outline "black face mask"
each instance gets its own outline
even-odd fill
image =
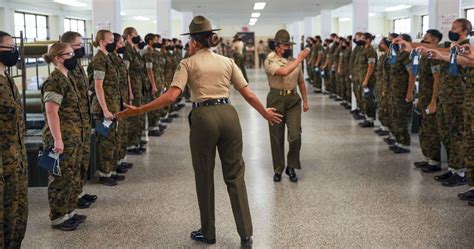
[[[84,57],[85,55],[85,49],[86,48],[82,47],[78,49],[75,49],[74,51],[75,57],[78,59],[80,59]]]
[[[161,49],[162,48],[162,44],[160,43],[155,43],[153,44],[153,48],[157,49],[155,48],[160,48]]]
[[[119,48],[115,51],[119,54],[124,54],[125,52],[125,47],[120,47],[122,48]]]
[[[0,54],[0,60],[6,67],[10,67],[14,66],[18,62],[19,56],[19,52],[16,48],[13,52],[11,51],[1,51]]]
[[[291,56],[293,51],[290,49],[285,49],[283,54],[282,55],[283,58],[287,59]]]
[[[356,45],[357,43],[357,41],[354,37],[353,41]]]
[[[335,42],[335,45],[338,46],[339,46],[340,42]]]
[[[167,46],[167,50],[173,50],[174,48],[174,46]]]
[[[341,47],[342,49],[346,49],[348,47],[346,45],[342,45]]]
[[[145,42],[141,42],[138,44],[138,48],[141,49],[143,49],[146,45],[146,43]]]
[[[67,70],[68,69],[70,71],[75,69],[77,65],[77,58],[75,57],[73,57],[69,59],[65,59],[63,63]]]
[[[108,43],[106,46],[106,50],[107,52],[111,52],[115,51],[116,47],[116,43],[112,42],[113,43]]]
[[[136,36],[132,38],[132,42],[135,44],[139,44],[141,39],[141,37],[140,36]]]
[[[359,40],[359,42],[358,40],[356,44],[360,46],[365,46],[366,44],[367,43],[363,40]]]
[[[455,42],[459,40],[460,39],[460,35],[457,33],[450,31],[449,30],[449,34],[448,36],[450,40]]]

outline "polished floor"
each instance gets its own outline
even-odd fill
[[[303,145],[301,153],[303,170],[298,172],[300,180],[297,184],[291,183],[286,176],[281,183],[274,184],[267,123],[234,91],[232,100],[239,113],[244,135],[244,156],[246,163],[246,180],[254,227],[254,248],[263,248],[474,248],[474,208],[458,200],[455,194],[465,191],[467,187],[445,188],[434,182],[431,175],[423,174],[413,169],[412,162],[421,158],[417,138],[413,136],[414,144],[410,155],[395,155],[388,150],[384,142],[369,129],[361,129],[345,110],[326,96],[310,94],[309,100],[311,110],[303,115]],[[30,201],[30,215],[24,248],[177,248],[204,247],[189,238],[190,231],[199,228],[199,217],[188,140],[187,114],[190,108],[189,104],[161,138],[151,138],[148,152],[142,156],[129,156],[128,160],[136,165],[126,176],[128,180],[115,187],[106,187],[93,183],[87,184],[86,191],[100,196],[98,200],[90,209],[79,211],[89,216],[87,221],[75,232],[63,232],[50,229],[46,188],[31,188],[29,193]],[[215,171],[216,185],[216,215],[217,243],[214,248],[237,248],[240,244],[221,171],[217,162]],[[249,70],[250,85],[264,102],[268,90],[265,73],[258,70]]]

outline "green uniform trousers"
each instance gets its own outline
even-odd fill
[[[464,146],[465,160],[465,164],[467,168],[467,175],[469,180],[469,184],[471,187],[474,186],[474,87],[472,86],[466,89],[466,93],[464,101],[464,125],[465,123],[464,132]]]
[[[190,131],[190,142],[193,166],[195,175],[196,187],[201,220],[201,230],[207,239],[215,239],[215,218],[214,183],[214,172],[216,152],[216,147],[222,164],[223,177],[228,191],[238,232],[241,237],[247,237],[252,236],[253,230],[244,177],[245,169],[245,164],[242,155],[243,146],[240,122],[236,111],[232,105],[219,105],[215,106],[202,107],[194,109],[189,115]]]
[[[236,64],[240,69],[241,70],[244,77],[247,82],[248,80],[248,79],[245,66],[244,55],[243,55],[239,53],[235,53],[234,56],[234,60]]]
[[[437,112],[438,114],[438,122],[439,132],[441,136],[441,140],[446,148],[448,156],[448,166],[453,169],[458,170],[464,168],[463,135],[464,128],[463,105],[462,101],[457,103],[455,102],[442,102],[438,104]]]
[[[48,188],[48,197],[50,208],[50,219],[53,221],[66,215],[72,212],[76,209],[79,194],[77,186],[78,185],[72,184],[80,181],[81,173],[81,167],[82,161],[76,159],[80,158],[82,148],[80,142],[74,143],[65,143],[63,155],[64,159],[60,162],[60,167],[62,175],[58,176],[50,174]]]
[[[143,129],[145,121],[144,116],[145,115],[141,115],[137,116],[131,117],[127,119],[129,129],[128,132],[128,142],[127,146],[138,146],[140,143]],[[142,99],[139,97],[135,97],[132,102],[133,106],[138,106],[142,105]]]
[[[0,151],[0,216],[2,219],[0,223],[0,248],[20,248],[26,231],[28,214],[28,200],[27,196],[28,192],[28,167],[26,158],[15,158],[11,155],[17,155],[22,153],[11,153],[8,151]]]
[[[405,96],[398,95],[398,96],[395,95],[391,97],[390,109],[391,107],[391,121],[392,125],[390,126],[390,130],[399,144],[406,146],[410,146],[411,142],[411,134],[409,129],[410,125],[412,110],[412,103],[405,100]]]
[[[425,110],[427,109],[427,105],[422,105],[424,106],[420,106],[421,112],[422,112],[421,123],[419,134],[420,147],[424,156],[429,159],[437,162],[441,162],[441,138],[439,133],[437,117],[437,113],[433,114],[427,114]]]
[[[301,135],[302,131],[301,124],[301,114],[302,110],[301,105],[301,99],[298,94],[283,96],[279,94],[279,90],[271,89],[271,90],[267,97],[267,108],[275,108],[277,112],[283,115],[283,121],[279,124],[269,125],[271,147],[274,171],[276,173],[281,174],[285,168],[285,127],[288,127],[288,133],[289,151],[287,157],[288,168],[301,169],[300,157],[301,141]]]

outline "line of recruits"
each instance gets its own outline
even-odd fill
[[[446,148],[448,161],[448,172],[435,176],[434,180],[446,187],[455,187],[470,184],[468,191],[457,195],[461,200],[468,201],[470,206],[474,206],[474,140],[472,67],[473,63],[469,58],[473,41],[470,36],[472,29],[471,23],[466,19],[458,19],[453,22],[449,35],[450,42],[441,43],[443,36],[438,30],[432,29],[427,31],[420,43],[414,43],[408,34],[390,34],[379,41],[377,51],[373,46],[374,36],[369,33],[358,32],[352,37],[343,38],[334,33],[323,42],[320,36],[307,38],[306,42],[311,51],[305,63],[310,82],[314,87],[314,92],[326,94],[348,109],[356,120],[363,120],[358,124],[364,128],[374,127],[376,116],[382,125],[374,128],[375,133],[383,137],[390,150],[397,154],[410,153],[410,129],[413,110],[421,115],[421,123],[419,137],[424,160],[413,163],[415,167],[425,173],[433,173],[441,171],[441,154],[442,146]],[[357,103],[354,109],[351,103],[353,93]],[[418,91],[416,91],[416,82],[418,80]],[[352,50],[352,42],[355,46]]]
[[[124,109],[123,103],[138,105],[151,101],[167,91],[172,80],[173,74],[182,58],[182,48],[180,40],[161,39],[160,35],[148,34],[143,42],[135,28],[130,27],[125,29],[122,35],[106,30],[97,31],[93,44],[97,51],[85,72],[80,60],[86,53],[81,35],[76,32],[67,32],[62,35],[60,41],[52,44],[43,57],[46,63],[54,63],[54,69],[42,86],[41,90],[46,124],[43,130],[43,140],[44,148],[52,148],[55,153],[63,155],[60,162],[61,174],[49,176],[48,195],[52,228],[67,231],[75,230],[87,217],[76,213],[77,208],[87,208],[96,200],[98,196],[84,193],[84,186],[91,155],[91,147],[92,129],[96,123],[109,120],[115,123],[108,137],[97,135],[96,148],[97,162],[101,185],[114,186],[125,178],[124,174],[134,165],[125,161],[126,154],[141,155],[146,151],[146,132],[151,136],[161,136],[166,126],[160,122],[169,123],[179,115],[175,112],[185,106],[180,103],[181,98],[162,109],[124,121],[114,120],[114,114]],[[26,132],[21,96],[14,82],[7,72],[8,68],[16,65],[20,54],[12,38],[8,33],[0,31],[0,135],[2,139],[2,147],[0,156],[2,207],[0,215],[4,218],[0,226],[0,248],[19,248],[25,232],[28,213],[27,194],[27,162],[24,140]]]

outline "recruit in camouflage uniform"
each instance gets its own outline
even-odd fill
[[[64,146],[64,151],[62,155],[65,158],[60,162],[61,176],[54,175],[50,174],[48,189],[48,197],[50,208],[50,218],[53,225],[58,225],[74,216],[74,212],[77,206],[77,199],[79,194],[79,188],[74,183],[80,182],[82,160],[77,160],[81,157],[84,138],[83,122],[82,113],[81,96],[80,91],[76,88],[77,84],[72,79],[65,76],[55,68],[43,85],[42,90],[43,101],[45,104],[49,102],[56,103],[59,107],[58,113],[62,138]],[[48,118],[45,112],[46,127],[43,130],[43,141],[45,148],[50,147],[54,147],[54,140],[48,124]]]
[[[364,48],[360,50],[358,63],[359,71],[359,76],[358,76],[361,87],[365,79],[368,72],[368,66],[371,65],[375,66],[377,59],[377,54],[374,48],[369,44],[368,47]],[[369,122],[373,122],[375,120],[376,110],[375,98],[373,94],[369,96],[363,96],[363,109],[366,115]],[[376,81],[375,72],[373,72],[371,76],[368,80],[367,88],[369,88],[369,91],[373,93],[375,87]],[[359,90],[362,91],[362,89]]]
[[[28,182],[28,168],[26,152],[24,141],[26,133],[25,122],[23,114],[23,107],[21,103],[21,97],[13,80],[6,74],[0,76],[0,139],[2,142],[0,145],[0,197],[1,202],[0,207],[0,216],[2,220],[0,224],[0,248],[20,248],[23,239],[26,231],[28,212],[27,186]]]
[[[120,93],[121,98],[123,103],[130,104],[129,85],[129,77],[127,68],[122,58],[115,52],[108,54],[110,58],[118,73]],[[126,156],[126,151],[128,135],[129,123],[130,122],[125,121],[121,122],[118,128],[118,140],[116,148],[118,149],[117,156],[117,161],[124,159]]]
[[[320,67],[322,60],[320,59],[319,63],[318,61],[318,57],[323,54],[323,46],[317,41],[313,46],[311,57],[312,65],[311,63],[311,68],[314,72],[313,77],[313,84],[316,89],[320,91],[322,88],[322,81],[320,71]]]
[[[147,84],[144,81],[144,65],[141,58],[139,54],[132,45],[126,42],[125,51],[123,58],[125,64],[129,70],[130,82],[132,90],[133,96],[134,97],[132,103],[133,106],[138,106],[142,105],[144,101],[143,90],[143,84]],[[140,115],[127,119],[129,129],[128,132],[128,142],[127,147],[139,147],[143,130],[145,126],[145,122],[144,115]]]
[[[88,67],[88,72],[91,89],[94,94],[91,107],[93,116],[100,122],[103,120],[103,112],[101,107],[99,104],[95,91],[95,80],[103,80],[103,90],[106,104],[109,111],[114,114],[120,111],[122,102],[121,97],[119,75],[117,70],[111,59],[103,52],[99,50],[91,62]],[[117,121],[115,128],[112,129],[108,137],[98,136],[97,155],[97,161],[100,171],[101,177],[109,177],[116,174],[117,160],[118,156],[117,145],[119,138],[117,132],[119,125]]]
[[[146,69],[150,69],[153,71],[154,83],[157,91],[154,95],[150,90],[147,94],[147,104],[160,96],[163,87],[164,77],[164,64],[159,52],[155,48],[147,47],[143,56],[143,60],[145,61]],[[159,130],[159,122],[161,115],[161,110],[152,111],[147,113],[148,117],[148,127],[149,131],[155,131]],[[150,80],[149,81],[150,84],[154,84]],[[153,86],[150,86],[151,90]]]
[[[390,123],[390,113],[389,102],[390,102],[389,98],[390,90],[389,83],[390,69],[390,65],[387,60],[387,51],[384,51],[379,58],[377,62],[376,77],[377,81],[375,89],[376,93],[376,97],[378,113],[378,118],[380,122],[383,127],[389,127]]]
[[[345,48],[341,48],[341,51],[339,57],[339,66],[338,71],[340,75],[339,78],[340,82],[339,84],[340,88],[341,96],[343,100],[349,103],[351,102],[351,94],[349,74],[350,68],[350,63],[351,51],[350,47],[343,47]]]
[[[464,138],[463,142],[464,144],[465,162],[469,184],[470,188],[474,188],[474,68],[471,67],[466,70],[466,83],[464,103],[464,125],[465,123],[464,132]]]
[[[83,191],[83,187],[84,187],[88,170],[91,152],[91,133],[92,125],[90,105],[89,97],[88,93],[89,89],[89,84],[87,76],[79,61],[76,67],[74,70],[69,71],[68,75],[73,81],[76,85],[77,90],[79,91],[80,99],[82,121],[82,128],[84,132],[83,141],[81,145],[81,149],[79,154],[81,163],[80,172],[81,179],[76,185],[78,189],[77,191],[80,195]]]
[[[360,85],[361,83],[359,79],[359,75],[358,73],[360,69],[360,66],[358,62],[359,58],[360,52],[364,49],[362,45],[356,45],[356,46],[352,52],[350,60],[351,69],[352,87],[355,97],[356,95],[357,108],[363,112],[362,104],[363,102],[362,94],[362,90]]]

